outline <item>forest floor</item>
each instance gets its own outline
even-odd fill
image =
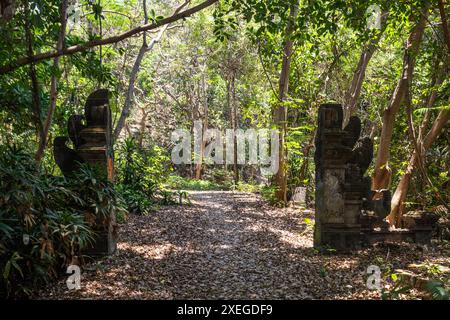
[[[130,215],[129,219],[121,227],[117,253],[112,256],[86,264],[83,268],[81,278],[81,290],[68,290],[64,278],[42,290],[36,298],[43,299],[379,299],[381,294],[377,291],[369,291],[366,287],[368,265],[376,264],[382,271],[404,268],[409,264],[427,261],[450,266],[449,247],[444,245],[420,246],[409,244],[382,244],[347,255],[320,253],[312,247],[313,226],[307,219],[313,220],[313,211],[294,208],[277,209],[269,206],[257,195],[249,193],[207,191],[203,192],[190,192],[193,205],[177,206],[166,206],[147,216]],[[419,293],[413,291],[402,298],[420,297]]]

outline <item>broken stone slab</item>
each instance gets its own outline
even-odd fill
[[[441,282],[440,281],[421,274],[415,273],[418,272],[422,272],[424,268],[428,268],[429,266],[425,264],[409,264],[407,269],[397,269],[393,271],[397,275],[400,286],[415,289],[422,293],[424,299],[432,299],[432,294],[431,289],[437,284]],[[441,276],[444,276],[450,272],[450,269],[447,267],[439,265],[434,265],[436,266],[445,272],[448,272],[445,274],[441,274]],[[416,272],[409,269],[417,270]]]
[[[432,228],[436,224],[440,217],[434,213],[421,210],[417,210],[413,211],[410,211],[404,215],[403,214],[402,221],[404,228],[413,229]]]
[[[431,266],[435,267],[442,275],[450,275],[450,267],[438,264],[409,264],[407,267],[410,269],[412,269],[420,271],[428,270],[430,267]]]
[[[413,289],[416,289],[422,291],[427,291],[427,289],[431,282],[431,280],[425,277],[415,274],[415,273],[408,270],[401,269],[397,269],[393,272],[398,276],[398,280],[403,286],[407,286]]]

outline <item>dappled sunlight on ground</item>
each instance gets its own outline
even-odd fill
[[[293,208],[278,209],[269,206],[257,195],[248,193],[216,192],[192,192],[193,205],[189,206],[166,206],[148,216],[130,216],[129,221],[121,226],[118,250],[114,255],[86,265],[82,272],[81,291],[68,291],[64,279],[41,291],[39,298],[46,299],[268,299],[325,299],[380,298],[380,293],[366,290],[367,267],[371,264],[378,263],[382,269],[388,265],[394,268],[413,262],[434,259],[448,265],[448,252],[438,248],[424,248],[409,244],[393,245],[383,244],[356,252],[351,255],[320,254],[312,246],[312,225],[305,223],[305,218],[311,218],[311,212]]]

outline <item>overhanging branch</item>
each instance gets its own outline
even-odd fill
[[[163,19],[157,22],[143,25],[116,36],[103,39],[98,39],[81,44],[72,46],[61,50],[52,51],[39,54],[29,57],[23,57],[0,67],[0,74],[5,74],[24,66],[34,62],[35,63],[45,60],[62,56],[70,55],[87,50],[88,49],[99,46],[117,43],[142,32],[152,30],[190,16],[197,12],[202,10],[219,1],[217,0],[206,0],[206,1],[196,6],[179,13]]]

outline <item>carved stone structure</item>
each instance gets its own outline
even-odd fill
[[[406,240],[410,239],[417,242],[427,242],[431,237],[431,226],[421,224],[421,228],[401,229],[390,231],[388,223],[384,220],[390,211],[391,196],[389,190],[371,190],[371,179],[365,173],[372,162],[373,154],[373,143],[369,137],[360,137],[361,131],[361,123],[358,117],[351,117],[347,126],[343,129],[343,111],[340,104],[324,104],[319,107],[318,126],[315,143],[316,147],[315,157],[316,173],[316,218],[314,238],[315,247],[328,246],[340,250],[357,249],[364,245],[379,241],[394,240]]]
[[[109,105],[108,90],[101,89],[94,92],[88,97],[84,111],[85,115],[73,115],[68,118],[68,134],[70,139],[73,143],[75,150],[66,147],[67,137],[56,137],[54,141],[54,158],[64,175],[69,175],[78,169],[81,163],[88,163],[98,168],[101,175],[111,181],[113,181],[114,177],[112,135],[111,113]],[[111,212],[108,219],[96,222],[94,230],[98,235],[95,244],[84,252],[90,255],[103,255],[112,254],[116,249],[116,242],[114,229],[115,223],[115,213]],[[86,124],[83,124],[83,120],[86,120]]]

